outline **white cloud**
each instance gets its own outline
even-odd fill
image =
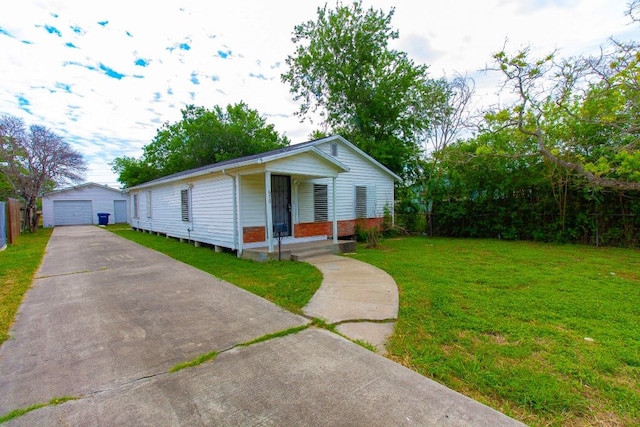
[[[117,156],[141,154],[141,146],[149,143],[162,123],[180,120],[180,108],[189,103],[210,107],[243,101],[266,116],[279,132],[285,133],[295,142],[303,141],[313,128],[309,123],[301,124],[293,114],[297,109],[286,86],[280,80],[285,58],[295,49],[290,37],[295,25],[316,18],[316,8],[325,4],[324,0],[306,1],[272,0],[236,0],[232,2],[203,2],[192,0],[173,2],[114,0],[107,2],[22,0],[0,15],[0,112],[23,117],[27,123],[45,124],[61,134],[85,154],[91,164],[88,180],[115,185],[115,178],[107,164]],[[392,46],[405,51],[417,62],[429,64],[432,77],[451,76],[456,72],[474,77],[484,102],[490,102],[497,88],[495,77],[478,73],[490,60],[491,54],[501,49],[507,38],[512,49],[529,44],[542,54],[558,48],[563,56],[595,51],[610,35],[638,39],[638,31],[623,14],[627,0],[568,0],[564,1],[544,0],[451,0],[447,2],[417,2],[413,0],[364,0],[364,5],[386,10],[396,7],[392,25],[400,31],[400,38]]]

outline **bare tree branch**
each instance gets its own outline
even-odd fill
[[[572,58],[556,63],[553,53],[537,60],[530,58],[530,49],[526,48],[509,57],[504,51],[493,56],[505,78],[505,87],[510,87],[519,98],[510,111],[516,127],[522,133],[536,138],[538,151],[546,160],[572,171],[581,176],[591,185],[623,191],[636,191],[640,189],[640,183],[617,174],[617,162],[621,161],[618,153],[633,157],[640,146],[640,104],[640,80],[638,44],[613,41],[609,50],[602,49],[599,56]],[[608,172],[595,174],[585,163],[584,154],[590,152],[589,143],[600,150],[607,150],[610,156],[607,160],[611,165]],[[592,140],[580,133],[591,124]],[[558,115],[561,110],[565,118]],[[604,146],[603,138],[608,141]]]
[[[21,119],[11,116],[5,115],[0,118],[0,168],[6,175],[14,190],[20,197],[24,198],[27,206],[28,224],[32,232],[36,230],[38,225],[38,218],[36,214],[36,203],[37,199],[48,185],[54,186],[72,182],[82,181],[87,166],[82,154],[75,150],[59,136],[49,129],[40,125],[32,125],[27,132]]]

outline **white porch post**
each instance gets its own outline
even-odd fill
[[[268,245],[268,249],[269,253],[273,252],[273,229],[272,208],[271,185],[271,176],[270,171],[265,171],[265,198],[266,220],[266,234]]]
[[[242,184],[240,175],[235,176],[234,186],[235,194],[234,193],[235,201],[234,199],[235,209],[235,218],[236,222],[235,226],[236,232],[235,238],[237,241],[238,253],[242,255],[244,243],[243,229],[242,210],[242,205],[241,201],[242,199],[241,184]]]
[[[332,177],[332,205],[333,227],[333,243],[337,245],[338,239],[338,227],[337,218],[336,195],[336,177]]]

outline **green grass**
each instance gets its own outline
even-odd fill
[[[353,342],[370,351],[376,353],[378,353],[378,351],[376,347],[370,343],[366,341],[358,339],[354,340],[353,341]]]
[[[175,365],[169,369],[170,374],[186,368],[194,367],[206,362],[214,359],[218,356],[219,352],[213,351],[208,353],[200,355],[192,360],[187,362],[181,363]]]
[[[297,333],[301,331],[309,328],[309,325],[301,325],[303,326],[294,327],[273,333],[264,335],[250,341],[238,344],[234,347],[245,347],[262,342],[272,340],[270,339],[278,338]],[[216,350],[208,353],[200,355],[192,360],[174,365],[169,371],[171,373],[187,368],[194,367],[211,360],[215,359],[219,354]]]
[[[400,289],[400,310],[395,332],[388,347],[391,358],[448,386],[531,425],[640,425],[640,254],[638,250],[483,240],[466,240],[412,237],[382,241],[381,250],[360,248],[353,257],[380,267],[393,276]]]
[[[16,313],[22,301],[25,294],[30,287],[35,273],[41,262],[47,244],[53,229],[40,229],[35,233],[22,233],[14,244],[8,246],[4,251],[0,251],[0,345],[9,338],[9,330],[13,322]]]
[[[423,374],[533,426],[590,425],[640,425],[640,250],[517,242],[411,237],[383,240],[379,249],[360,248],[353,257],[380,267],[393,276],[400,289],[400,312],[394,335],[388,345],[389,357]],[[120,226],[110,226],[110,231],[198,268],[265,298],[297,314],[321,285],[321,273],[306,263],[286,262],[260,263],[238,259],[233,254],[221,253],[153,235],[134,232]],[[29,289],[51,234],[51,229],[40,229],[37,234],[22,234],[16,243],[0,253],[0,343],[7,339],[10,326],[25,293]],[[17,410],[0,418],[1,423],[42,406],[60,403],[60,398],[47,403]],[[218,353],[212,352],[171,369],[178,370],[214,359]]]
[[[316,268],[306,263],[294,262],[267,262],[261,263],[248,260],[238,259],[233,253],[215,253],[212,249],[204,247],[198,247],[172,239],[134,231],[121,226],[110,226],[106,228],[118,235],[165,254],[173,258],[200,269],[264,298],[292,312],[301,314],[303,308],[321,285],[322,275]]]
[[[21,416],[29,412],[48,406],[55,406],[71,400],[76,400],[77,398],[69,396],[62,396],[64,397],[52,398],[49,402],[45,403],[40,403],[29,406],[30,407],[16,409],[6,414],[0,415],[0,424],[11,420]]]
[[[301,325],[303,326],[293,327],[288,329],[265,335],[244,343],[237,344],[236,347],[245,347],[262,342],[281,337],[297,333],[308,328],[310,325]],[[174,365],[169,371],[171,373],[187,368],[194,367],[211,360],[215,359],[219,354],[216,350],[208,353],[200,355],[192,360]]]
[[[259,343],[261,342],[268,341],[275,338],[283,337],[288,335],[295,334],[301,331],[309,328],[309,325],[303,325],[294,327],[284,330],[264,335],[255,339],[251,340],[247,342],[238,344],[239,347],[244,347]]]

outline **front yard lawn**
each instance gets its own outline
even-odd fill
[[[362,245],[353,257],[380,267],[393,276],[400,289],[399,319],[388,349],[392,359],[515,418],[533,426],[562,425],[588,425],[623,426],[640,425],[640,250],[484,240],[472,240],[411,237],[383,240],[381,249],[365,249]]]
[[[9,330],[25,294],[32,284],[33,278],[41,262],[47,244],[53,229],[40,229],[35,233],[22,233],[13,245],[9,245],[5,250],[0,252],[0,345],[9,337]]]
[[[388,346],[389,357],[420,373],[533,426],[576,426],[589,425],[620,426],[640,425],[640,254],[639,250],[485,240],[410,237],[384,240],[380,249],[366,249],[362,246],[351,256],[382,268],[394,277],[400,290],[400,310],[395,332]],[[121,226],[109,226],[110,231],[201,269],[298,313],[318,289],[321,279],[320,271],[305,263],[283,262],[259,263],[238,259],[232,254],[220,253],[152,235],[135,232]],[[52,229],[42,229],[34,234],[23,234],[15,245],[0,253],[0,343],[7,339],[9,327],[39,265]]]

